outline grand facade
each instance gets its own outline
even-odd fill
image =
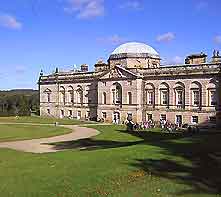
[[[190,55],[185,60],[184,65],[178,65],[162,66],[160,55],[151,47],[145,44],[139,43],[127,43],[116,48],[110,56],[107,63],[99,61],[95,64],[95,68],[93,72],[89,72],[87,64],[82,65],[80,70],[72,70],[68,72],[59,72],[57,68],[54,73],[45,76],[42,72],[39,79],[40,103],[40,110],[41,116],[64,117],[71,117],[79,119],[93,119],[91,120],[103,119],[107,122],[121,122],[126,120],[129,115],[133,117],[133,122],[142,122],[150,119],[157,121],[164,119],[174,123],[182,124],[189,123],[197,123],[220,122],[219,118],[220,104],[220,85],[221,57],[218,51],[214,51],[211,59],[207,60],[207,55],[203,53]]]

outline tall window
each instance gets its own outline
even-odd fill
[[[101,103],[106,104],[106,92],[103,92],[103,96],[102,94],[103,99],[102,97],[103,102]]]
[[[170,104],[168,102],[169,98],[168,94],[169,96],[168,90],[165,90],[161,92],[161,104],[166,105]]]
[[[113,84],[114,88],[112,90],[112,94],[113,104],[122,104],[122,88],[120,84],[119,83],[115,83]]]
[[[46,89],[44,92],[46,96],[46,102],[50,103],[51,101],[51,90],[50,89]]]
[[[115,103],[115,89],[113,89],[112,92],[112,99],[114,105]]]
[[[211,90],[210,93],[210,104],[211,106],[215,106],[217,104],[216,97],[216,91],[215,90]]]
[[[68,91],[69,95],[69,102],[73,104],[74,102],[74,91],[72,87],[70,86]]]
[[[64,104],[65,104],[65,91],[64,87],[60,87],[60,102]]]
[[[153,105],[154,101],[154,92],[150,90],[148,91],[147,92],[147,104],[149,105]]]
[[[160,104],[162,105],[166,105],[168,108],[169,104],[169,85],[167,83],[163,82],[164,83],[161,83],[159,88],[160,90]]]
[[[199,106],[200,104],[200,94],[199,90],[194,90],[193,93],[193,105],[195,106]]]
[[[200,83],[198,82],[194,82],[191,84],[192,100],[192,105],[196,107],[200,107],[201,105],[201,91],[202,87]]]
[[[177,92],[177,105],[182,105],[183,103],[183,92],[184,91],[180,90],[178,91]]]
[[[177,82],[174,88],[175,92],[175,101],[177,108],[184,108],[185,106],[185,85],[181,82]]]
[[[128,92],[128,104],[131,105],[132,103],[132,93],[130,92]]]
[[[83,104],[83,90],[79,88],[77,91],[77,103],[79,104]]]
[[[47,95],[47,102],[50,103],[51,101],[51,93],[48,92]]]

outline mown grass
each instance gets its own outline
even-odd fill
[[[52,118],[48,117],[32,116],[23,116],[17,117],[13,116],[11,117],[0,117],[0,123],[28,123],[45,124],[54,124],[56,122],[60,123],[58,124],[68,125],[85,124],[91,124],[95,122],[79,120],[73,119],[74,120],[63,118],[65,119]]]
[[[9,124],[0,124],[0,142],[7,141],[24,140],[29,139],[33,139],[45,137],[50,137],[65,134],[69,133],[73,130],[67,128],[43,125],[39,126],[35,125],[29,125],[15,124],[17,125]]]
[[[58,143],[56,148],[61,148],[70,149],[61,152],[45,154],[33,154],[0,149],[0,188],[1,196],[20,197],[49,197],[53,196],[58,197],[84,197],[88,196],[93,197],[101,196],[120,197],[175,197],[179,196],[184,197],[216,197],[220,196],[221,188],[221,148],[220,144],[221,134],[212,134],[190,135],[161,133],[157,130],[147,132],[135,133],[127,133],[122,126],[104,126],[92,125],[102,133],[94,138],[84,140],[79,140],[75,142]]]

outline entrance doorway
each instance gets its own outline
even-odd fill
[[[118,112],[114,112],[113,117],[113,123],[116,124],[120,124],[120,113]]]
[[[176,115],[176,123],[178,127],[181,127],[182,125],[182,115]]]

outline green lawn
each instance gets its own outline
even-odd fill
[[[160,133],[157,129],[154,132],[130,133],[125,132],[123,127],[119,126],[102,126],[94,125],[90,127],[96,128],[103,133],[93,138],[71,142],[58,143],[56,148],[71,148],[62,152],[43,154],[33,154],[0,149],[0,188],[1,196],[8,197],[82,197],[102,197],[106,196],[115,197],[175,197],[179,196],[184,197],[219,197],[221,192],[221,134],[205,134],[190,136],[185,136],[181,134],[174,134]]]
[[[13,116],[15,117],[0,117],[0,123],[31,123],[48,124],[52,124],[56,122],[58,122],[60,124],[67,125],[84,124],[90,124],[94,122],[86,121],[75,120],[65,119],[59,119],[46,117],[32,116],[17,117]]]
[[[28,139],[33,139],[45,137],[49,137],[69,133],[71,132],[71,129],[67,129],[67,128],[43,125],[44,126],[26,125],[21,125],[23,124],[15,125],[12,124],[8,125],[7,124],[1,125],[0,123],[0,142],[7,141],[23,140]]]

